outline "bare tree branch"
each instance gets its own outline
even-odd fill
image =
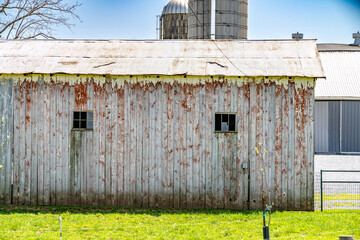
[[[71,21],[73,20],[77,20],[81,21],[79,17],[75,12],[76,10],[81,4],[77,2],[73,4],[66,3],[66,0],[0,0],[0,38],[11,39],[22,39],[45,38],[54,38],[54,27],[64,26],[71,30],[74,25]]]
[[[10,4],[10,0],[6,0],[0,7],[0,13],[5,13],[5,11],[6,7]]]

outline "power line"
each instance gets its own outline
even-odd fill
[[[199,19],[198,16],[194,11],[190,5],[190,3],[188,3],[188,7],[191,11],[197,20],[199,24],[200,22],[201,27],[202,25],[204,36],[205,34],[205,27],[204,26]]]
[[[240,72],[246,77],[248,77],[248,75],[243,71],[236,66],[233,62],[223,51],[218,45],[216,42],[216,40],[209,39],[210,41],[214,43],[217,48],[221,53],[230,63],[232,65]],[[203,23],[199,20],[197,13],[196,14],[192,8],[191,9],[190,3],[188,3],[188,7],[191,11],[195,17],[198,23],[202,26],[204,35],[205,38],[205,27]]]

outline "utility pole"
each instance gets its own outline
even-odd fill
[[[216,32],[215,34],[216,28],[216,0],[211,0],[211,36],[210,36],[212,40],[215,40]]]

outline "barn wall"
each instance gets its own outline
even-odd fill
[[[13,202],[17,204],[60,205],[94,205],[160,207],[261,209],[262,187],[270,189],[270,198],[276,209],[313,210],[313,129],[314,79],[308,79],[238,79],[165,78],[125,77],[113,79],[79,76],[34,76],[15,78],[14,98],[14,173]],[[237,133],[214,133],[215,112],[237,112]],[[94,110],[94,131],[71,131],[73,110]],[[259,142],[269,153],[255,154]],[[243,169],[243,163],[248,163],[249,169]]]
[[[8,79],[2,79],[0,82],[0,124],[3,117],[4,119],[0,132],[0,146],[3,145],[3,147],[0,151],[0,165],[4,166],[0,170],[0,204],[6,204],[11,203],[11,172],[12,150],[12,145],[13,135],[12,137],[13,129],[13,81]],[[4,143],[7,138],[8,135],[10,137],[4,145]]]

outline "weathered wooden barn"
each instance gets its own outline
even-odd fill
[[[262,169],[266,171],[271,200],[276,209],[301,210],[314,210],[314,178],[313,173],[314,137],[314,88],[316,79],[324,77],[315,41],[165,41],[63,41],[30,40],[26,41],[0,41],[0,116],[6,117],[0,138],[10,135],[10,141],[0,153],[0,161],[4,167],[0,172],[0,202],[9,204],[56,205],[92,205],[154,207],[261,209],[262,187],[266,185]],[[260,142],[269,153],[257,154],[254,149]]]

